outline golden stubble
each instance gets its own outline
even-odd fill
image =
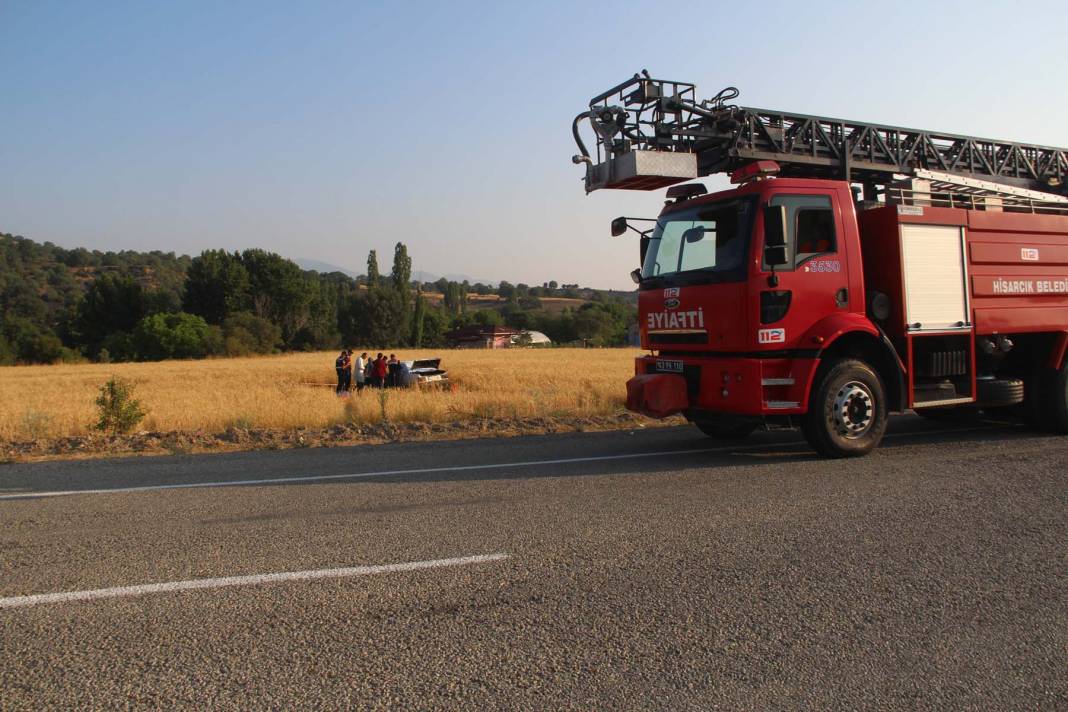
[[[557,417],[570,418],[617,414],[623,411],[626,381],[632,373],[636,349],[553,349],[455,350],[398,350],[401,359],[440,357],[454,384],[452,390],[368,390],[340,400],[333,392],[335,351],[248,358],[127,364],[83,364],[0,368],[0,440],[13,441],[80,435],[90,431],[95,418],[94,402],[101,384],[113,375],[131,381],[148,414],[138,430],[156,431],[219,432],[232,427],[277,429],[326,427],[338,423],[368,424],[381,421],[384,413],[389,421],[438,423],[491,418]]]

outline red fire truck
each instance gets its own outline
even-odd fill
[[[631,274],[638,285],[642,355],[627,386],[627,408],[657,418],[681,413],[711,438],[742,438],[759,427],[799,427],[816,452],[833,457],[865,455],[882,440],[890,413],[913,409],[921,415],[949,419],[982,410],[1017,417],[1045,430],[1068,434],[1068,150],[742,107],[730,103],[739,93],[730,87],[709,101],[697,102],[693,84],[654,79],[645,72],[594,98],[572,124],[588,192],[606,188],[652,190],[668,186],[665,206],[657,219],[617,218],[611,228],[615,236],[631,230],[640,234],[640,267]],[[702,184],[682,182],[714,173],[729,173],[735,188],[709,195]],[[588,151],[579,130],[585,120],[596,134],[595,152]]]

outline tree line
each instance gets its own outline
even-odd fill
[[[543,331],[559,344],[582,340],[605,345],[622,343],[635,316],[634,306],[615,296],[595,292],[592,301],[554,316],[541,309],[540,297],[565,294],[553,281],[538,287],[503,282],[496,287],[445,280],[426,285],[412,281],[412,262],[403,243],[395,244],[391,272],[381,274],[375,250],[368,255],[366,275],[354,278],[339,272],[323,273],[302,270],[296,263],[266,250],[208,250],[193,258],[166,253],[109,252],[70,250],[0,233],[0,311],[5,315],[0,330],[0,364],[88,360],[117,361],[197,358],[322,349],[351,345],[383,348],[444,346],[446,332],[465,325],[502,325]],[[471,309],[468,294],[499,294],[501,302],[492,309]],[[428,298],[429,291],[442,294],[440,300]]]

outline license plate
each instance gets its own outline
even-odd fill
[[[683,362],[678,360],[662,360],[658,359],[656,362],[656,368],[658,372],[683,373],[684,369]]]

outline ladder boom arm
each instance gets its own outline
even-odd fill
[[[644,72],[592,99],[588,110],[575,119],[574,134],[582,153],[574,159],[587,164],[587,192],[606,187],[652,189],[690,178],[734,170],[755,160],[778,161],[783,176],[842,179],[885,188],[897,175],[912,175],[917,168],[995,181],[1049,193],[1062,192],[1068,177],[1068,149],[866,123],[802,114],[737,106],[727,103],[739,94],[730,86],[710,101],[697,102],[693,84],[654,79]],[[696,174],[682,177],[682,158],[662,157],[655,163],[619,159],[634,151],[692,155],[696,160]],[[680,171],[669,170],[659,183],[652,175],[637,181],[625,173],[629,165],[665,165],[664,160],[678,164]],[[594,156],[587,151],[577,131],[580,120],[588,119],[597,138]]]

